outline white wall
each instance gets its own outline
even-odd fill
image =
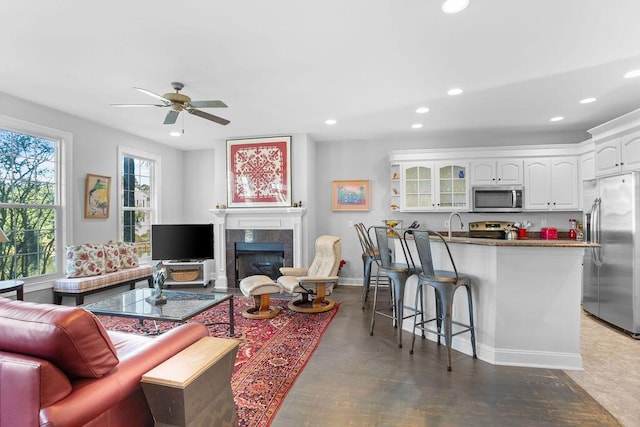
[[[0,93],[0,114],[21,120],[71,133],[73,135],[72,158],[71,194],[68,195],[70,202],[70,212],[72,216],[70,239],[63,245],[87,242],[100,242],[118,238],[118,194],[117,182],[118,168],[117,147],[120,145],[155,154],[161,158],[160,210],[163,220],[180,221],[183,215],[183,204],[180,196],[183,185],[183,153],[179,150],[147,140],[36,104],[6,95]],[[103,175],[112,177],[110,218],[104,220],[86,220],[83,215],[84,205],[85,179],[87,173]]]

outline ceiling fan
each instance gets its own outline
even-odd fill
[[[230,124],[229,120],[216,116],[200,110],[197,108],[227,108],[226,104],[219,100],[197,101],[192,101],[190,97],[179,92],[184,88],[184,84],[177,82],[172,82],[171,84],[176,93],[166,93],[163,95],[159,95],[146,89],[134,87],[137,90],[161,101],[161,104],[110,104],[116,107],[168,107],[172,109],[165,116],[164,124],[174,124],[180,112],[185,111],[196,116],[224,125]]]

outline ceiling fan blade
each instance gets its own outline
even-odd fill
[[[208,120],[213,121],[222,125],[226,125],[230,123],[230,121],[226,119],[207,113],[193,108],[190,108],[186,110],[191,114],[204,118]]]
[[[111,106],[116,107],[167,107],[167,105],[163,104],[110,104]]]
[[[210,100],[206,101],[192,101],[188,103],[194,108],[226,108],[227,106],[223,101],[217,100]]]
[[[165,98],[162,96],[150,91],[146,89],[134,87],[134,89],[135,89],[141,92],[157,99],[168,105],[170,104],[170,101]]]
[[[172,111],[169,111],[165,118],[164,123],[165,124],[174,124],[176,121],[179,114],[179,112],[174,110],[170,110]]]

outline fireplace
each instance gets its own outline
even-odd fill
[[[244,243],[251,243],[270,244],[277,243],[283,245],[283,266],[301,267],[309,252],[305,246],[307,241],[303,218],[305,214],[305,208],[239,208],[237,209],[217,209],[211,210],[214,219],[215,281],[215,288],[237,287],[243,272],[237,272],[237,244]],[[245,248],[244,244],[239,247]]]
[[[236,264],[235,275],[236,279],[235,284],[237,287],[243,278],[255,275],[265,275],[275,280],[280,276],[279,268],[284,266],[285,260],[284,243],[278,242],[266,242],[262,243],[254,242],[235,242],[235,256]]]

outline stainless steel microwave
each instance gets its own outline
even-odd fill
[[[523,212],[524,190],[522,186],[484,186],[482,187],[472,187],[472,212]]]

